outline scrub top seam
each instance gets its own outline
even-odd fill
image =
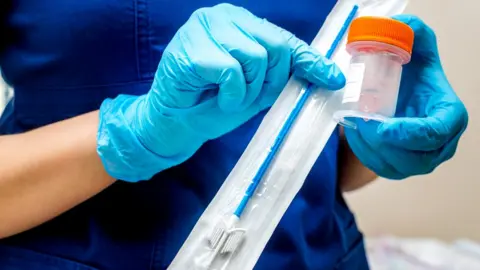
[[[151,20],[151,16],[150,16],[148,0],[145,0],[146,25],[147,31],[146,30],[147,35],[148,51],[148,65],[147,74],[145,75],[149,76],[151,74],[153,66],[152,63],[153,56],[152,45],[152,38],[151,31],[152,33]]]
[[[136,68],[138,81],[142,79],[140,70],[139,55],[139,36],[138,26],[139,28],[138,19],[138,0],[134,0],[134,34],[135,50],[135,54]]]
[[[155,257],[157,242],[156,238],[153,242],[152,250],[150,260],[150,264],[149,268],[150,270],[154,270],[155,268],[155,259],[156,255]]]
[[[150,77],[150,66],[151,60],[149,59],[151,54],[150,41],[150,29],[149,16],[147,8],[147,0],[136,0],[137,8],[137,30],[138,46],[137,53],[138,57],[137,60],[139,68],[139,75],[141,80],[145,79]]]

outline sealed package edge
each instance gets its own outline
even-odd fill
[[[316,88],[306,97],[307,83],[296,78],[291,78],[275,103],[266,115],[250,143],[218,192],[196,224],[168,269],[173,270],[248,270],[253,268],[283,215],[303,184],[307,176],[337,125],[332,115],[341,107],[343,91],[331,92]],[[343,33],[346,22],[351,22],[351,16],[390,16],[402,13],[407,4],[407,0],[339,0],[312,43],[313,47],[326,55],[331,48],[338,40],[339,33]],[[331,58],[345,73],[348,69],[351,57],[345,49],[345,40],[336,47],[336,51]],[[305,99],[298,109],[299,99],[304,95]],[[277,146],[274,156],[272,158],[272,146]],[[287,133],[283,134],[287,124],[291,125]],[[296,117],[290,124],[291,116],[295,112]]]

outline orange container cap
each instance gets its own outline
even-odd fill
[[[349,29],[347,44],[359,41],[371,41],[380,42],[395,46],[400,48],[411,54],[412,52],[414,40],[414,31],[410,26],[402,22],[390,18],[382,17],[377,17],[365,16],[354,19]]]

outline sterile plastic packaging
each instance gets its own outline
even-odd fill
[[[355,128],[353,122],[347,120],[348,117],[355,117],[370,120],[383,121],[387,118],[394,116],[396,108],[402,72],[402,66],[410,61],[414,37],[414,31],[406,24],[389,18],[375,17],[361,17],[352,22],[346,48],[352,57],[349,69],[349,75],[345,89],[341,107],[334,117],[342,125]]]
[[[194,270],[201,269],[218,270],[222,269],[239,270],[252,270],[283,215],[303,184],[309,172],[338,124],[332,116],[340,107],[343,96],[343,91],[332,92],[313,88],[304,81],[292,77],[275,103],[264,118],[254,137],[218,192],[198,221],[168,269],[175,270]],[[344,37],[353,18],[364,16],[390,16],[402,13],[407,4],[407,0],[339,0],[311,45],[336,62],[345,74],[348,69],[351,57],[345,49]]]

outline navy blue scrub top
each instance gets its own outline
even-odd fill
[[[176,31],[197,8],[215,5],[220,2],[213,0],[2,0],[0,4],[0,64],[4,77],[14,87],[15,98],[8,105],[0,121],[0,134],[19,133],[97,109],[105,98],[124,93],[141,95],[148,91],[164,48]],[[54,219],[28,231],[0,241],[0,270],[16,269],[64,270],[77,269],[110,269],[119,270],[166,269],[199,217],[239,158],[264,116],[264,112],[249,122],[223,137],[205,144],[194,156],[182,165],[160,173],[151,180],[133,184],[119,181],[98,195]],[[279,225],[256,266],[257,270],[280,269],[343,269],[352,270],[368,268],[361,234],[356,227],[354,219],[337,187],[337,160],[338,134],[334,134],[309,175],[304,186],[294,200]],[[312,40],[336,1],[332,0],[233,0],[229,3],[245,7],[255,14],[287,29],[308,43]]]

